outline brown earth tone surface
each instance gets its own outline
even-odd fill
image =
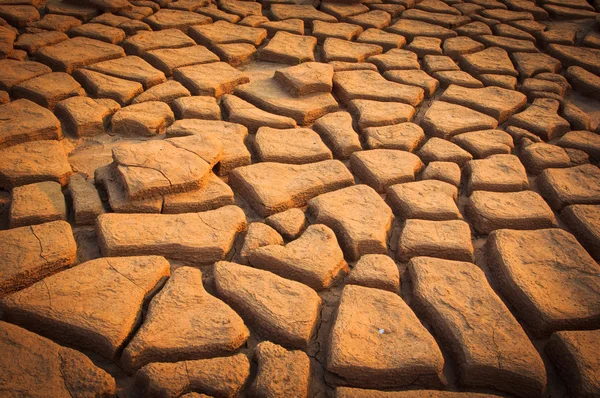
[[[600,397],[600,0],[0,0],[0,398],[40,397],[197,398],[220,397],[295,398],[553,398]]]

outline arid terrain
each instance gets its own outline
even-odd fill
[[[462,398],[506,397],[537,398],[600,397],[600,119],[600,0],[0,0],[0,397],[61,397]]]

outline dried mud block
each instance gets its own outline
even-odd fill
[[[7,396],[22,396],[55,398],[69,396],[113,396],[116,392],[116,383],[112,376],[94,365],[90,359],[78,351],[58,345],[50,340],[30,332],[17,326],[4,322],[0,322],[0,348],[4,354],[0,363],[0,387]]]
[[[250,363],[248,357],[244,354],[237,354],[232,356],[168,363],[152,363],[145,366],[138,371],[135,376],[135,387],[146,397],[152,398],[167,397],[178,397],[189,391],[202,391],[210,396],[227,397],[235,397],[245,384],[250,375]]]
[[[536,183],[542,195],[549,204],[556,210],[561,210],[563,207],[574,204],[600,204],[600,169],[590,164],[585,164],[575,167],[565,168],[545,169],[536,181]]]
[[[387,252],[387,235],[391,228],[393,216],[392,211],[376,192],[370,187],[366,185],[357,185],[321,195],[309,201],[308,206],[309,212],[315,216],[316,222],[327,225],[335,231],[346,256],[351,259],[355,260],[366,254],[383,254]]]
[[[321,300],[315,291],[303,284],[280,277],[270,272],[228,262],[219,262],[215,264],[214,275],[216,293],[229,304],[261,335],[278,344],[291,348],[305,349],[315,331],[320,310]]]
[[[546,229],[531,231],[505,230],[494,231],[489,237],[487,243],[487,258],[501,293],[512,305],[520,319],[531,333],[538,337],[547,336],[555,331],[577,329],[597,329],[600,325],[600,287],[599,283],[600,267],[577,241],[574,236],[561,229]]]
[[[321,162],[302,165],[293,165],[277,163],[259,163],[248,166],[240,167],[230,173],[230,183],[234,191],[244,197],[255,211],[265,217],[295,207],[302,207],[311,199],[320,194],[346,187],[354,183],[354,177],[340,161],[334,160],[327,160]],[[283,180],[286,184],[280,184]]]
[[[169,264],[163,257],[150,256],[146,257],[104,258],[89,261],[72,268],[48,277],[24,290],[11,294],[0,301],[6,319],[59,342],[64,342],[82,349],[91,350],[109,359],[114,359],[119,349],[125,342],[133,329],[141,319],[142,305],[147,295],[153,291],[161,279],[169,275]]]
[[[472,262],[474,258],[474,251],[471,240],[471,232],[469,226],[466,222],[460,220],[438,221],[434,221],[414,219],[408,219],[405,223],[398,240],[397,256],[399,261],[406,262],[412,257],[425,256],[447,259],[451,260]]]
[[[191,267],[181,267],[176,269],[159,293],[150,302],[143,324],[124,350],[120,361],[122,366],[131,373],[136,369],[152,362],[173,362],[223,356],[233,352],[243,344],[249,336],[249,332],[240,316],[223,302],[212,296],[203,288],[201,271]]]
[[[490,387],[524,397],[540,397],[546,387],[546,371],[540,356],[520,325],[503,302],[488,284],[485,274],[474,264],[426,257],[414,257],[408,265],[412,282],[416,311],[432,325],[434,332],[450,349],[458,365],[460,384],[471,386]]]
[[[225,206],[216,210],[197,213],[173,214],[120,214],[114,213],[104,214],[98,217],[97,226],[99,245],[104,256],[152,255],[156,254],[163,255],[169,258],[196,263],[209,263],[224,259],[231,248],[237,233],[246,229],[246,218],[242,210],[235,206]]]
[[[442,371],[444,360],[435,340],[421,324],[415,314],[399,296],[391,292],[354,285],[347,285],[343,290],[339,306],[331,332],[327,361],[327,369],[343,378],[343,384],[370,388],[390,388],[412,385],[415,381],[419,384],[434,387],[441,387],[446,383]]]
[[[8,230],[0,231],[0,248],[3,254],[0,263],[2,270],[0,277],[0,297],[26,287],[56,272],[69,267],[74,263],[77,249],[70,225],[64,221],[54,221],[45,224],[15,228]]]

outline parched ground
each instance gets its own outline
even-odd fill
[[[600,66],[600,0],[265,0],[177,0],[0,0],[0,397],[332,397],[343,398],[600,397]]]

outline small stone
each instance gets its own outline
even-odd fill
[[[12,92],[16,98],[26,98],[34,102],[51,110],[53,110],[57,103],[62,100],[70,97],[84,95],[85,92],[81,85],[67,73],[59,72],[55,72],[47,74],[28,80],[13,87]]]
[[[323,141],[332,151],[335,157],[343,160],[348,159],[353,152],[362,150],[358,134],[354,131],[352,116],[347,112],[340,111],[328,114],[316,120],[312,127],[321,137]]]
[[[90,359],[78,351],[58,345],[50,340],[30,332],[17,326],[4,322],[0,322],[0,348],[4,354],[0,367],[1,371],[0,385],[7,396],[17,396],[22,395],[55,398],[66,396],[110,396],[116,394],[116,384],[112,376],[94,365]]]
[[[465,209],[466,214],[476,231],[481,234],[488,234],[497,229],[530,230],[556,227],[557,225],[553,212],[540,195],[532,191],[512,192],[501,193],[497,192],[475,191],[470,197]]]
[[[108,126],[113,112],[107,107],[100,104],[88,97],[78,96],[74,96],[58,102],[55,108],[55,113],[62,122],[64,128],[76,137],[89,137],[103,134]]]
[[[485,159],[471,160],[467,165],[466,173],[468,177],[467,186],[467,191],[470,195],[473,191],[480,190],[498,192],[508,192],[525,190],[529,188],[529,184],[524,166],[520,161],[518,157],[510,154],[500,154],[490,156]]]
[[[510,154],[514,145],[512,136],[504,131],[498,130],[483,130],[465,133],[452,137],[452,141],[471,153],[476,158],[481,159],[496,154]]]
[[[473,131],[491,129],[495,129],[498,125],[498,121],[490,116],[484,114],[461,105],[454,104],[437,99],[426,112],[424,116],[421,124],[426,134],[435,137],[449,139],[458,134]],[[452,86],[460,89],[462,88],[458,86]]]
[[[393,217],[391,210],[374,190],[366,185],[358,185],[321,195],[309,201],[308,210],[315,218],[317,223],[322,223],[331,227],[336,233],[346,256],[351,259],[355,260],[366,254],[382,254],[387,252],[387,235],[390,230]]]
[[[190,267],[180,267],[174,271],[162,289],[152,300],[144,317],[144,323],[124,349],[120,362],[126,371],[131,372],[151,362],[173,362],[227,355],[237,350],[249,338],[249,332],[240,316],[222,301],[210,295],[204,288],[202,282],[202,273],[197,269]]]
[[[477,77],[485,86],[494,86],[501,87],[506,89],[515,90],[517,85],[517,78],[513,76],[504,75],[496,74],[482,74]]]
[[[293,208],[280,213],[275,214],[268,217],[265,219],[266,224],[272,227],[286,239],[290,240],[298,238],[306,227],[307,221],[304,213],[301,209]]]
[[[400,262],[407,262],[411,257],[426,256],[440,258],[451,260],[473,262],[474,256],[474,251],[471,240],[471,233],[469,224],[461,220],[436,221],[412,219],[406,220],[398,241],[397,257]]]
[[[173,100],[171,106],[177,119],[194,119],[217,120],[221,120],[221,110],[214,97],[204,96],[196,96],[192,97],[188,96],[184,96]]]
[[[187,66],[216,62],[220,60],[218,56],[213,53],[203,46],[191,46],[180,48],[165,48],[148,51],[143,54],[143,58],[153,66],[161,71],[167,76],[171,76],[176,68]]]
[[[599,287],[600,267],[577,241],[574,236],[561,229],[544,229],[532,231],[520,231],[503,229],[492,232],[487,241],[487,260],[500,292],[512,305],[517,315],[524,322],[526,329],[537,337],[545,337],[554,331],[573,329],[597,329],[600,321]],[[554,299],[558,294],[562,300]]]
[[[75,261],[77,248],[70,225],[64,221],[55,221],[38,225],[28,226],[0,231],[0,248],[3,254],[0,263],[3,271],[0,275],[0,297],[8,294],[23,289],[44,278],[57,272],[70,267]]]
[[[128,54],[133,55],[142,56],[147,52],[154,50],[170,48],[174,49],[193,46],[197,44],[193,40],[178,29],[166,29],[168,30],[154,31],[142,31],[124,41],[123,47]]]
[[[87,21],[93,18],[99,14],[99,10],[96,8],[88,5],[68,3],[62,0],[51,0],[46,2],[45,11],[48,13],[54,14],[65,15],[75,17],[83,21]]]
[[[114,134],[118,134],[125,137],[140,136],[150,136],[163,134],[168,126],[174,121],[174,117],[173,113],[167,104],[157,101],[149,101],[132,105],[122,108],[116,112],[112,119],[112,130]]]
[[[361,14],[369,11],[369,8],[365,5],[358,2],[354,0],[355,1],[347,1],[343,2],[329,1],[322,3],[320,6],[321,11],[331,15],[340,20],[343,20],[349,16]]]
[[[76,69],[99,62],[122,57],[125,55],[123,49],[119,46],[84,37],[76,37],[57,44],[45,47],[39,50],[36,54],[36,59],[50,66],[56,71],[71,73]]]
[[[358,128],[362,131],[370,127],[386,126],[411,121],[416,111],[412,106],[402,103],[377,101],[362,99],[356,99],[349,102],[348,106],[348,110],[358,118]]]
[[[548,169],[544,170],[536,182],[542,195],[554,210],[559,210],[566,206],[574,204],[600,204],[600,169],[590,164],[584,164],[577,167]]]
[[[216,292],[240,314],[252,328],[266,338],[285,347],[303,349],[307,347],[316,328],[321,304],[321,300],[315,291],[301,283],[280,277],[270,272],[232,263],[220,261],[214,265],[214,279]]]
[[[361,257],[346,279],[346,284],[352,284],[394,292],[398,292],[400,285],[400,277],[398,268],[394,261],[388,256],[380,254],[369,254]]]
[[[424,257],[412,258],[409,264],[409,270],[413,285],[413,295],[418,313],[424,316],[432,326],[434,331],[451,349],[458,366],[460,384],[471,386],[492,387],[521,396],[540,396],[546,385],[546,373],[542,359],[518,322],[487,282],[485,275],[475,264]],[[508,377],[512,382],[498,381]]]
[[[270,245],[283,245],[284,243],[283,239],[279,233],[274,229],[266,224],[259,222],[255,222],[249,224],[244,240],[243,246],[241,250],[241,256],[246,262],[251,251],[257,248]]]
[[[350,158],[350,166],[355,175],[363,182],[374,188],[378,192],[383,192],[391,185],[415,180],[415,175],[422,169],[423,165],[420,159],[414,154],[400,150],[384,149],[373,149],[375,150],[362,151],[354,153]]]
[[[150,363],[139,370],[135,376],[135,386],[144,396],[156,398],[161,397],[179,397],[189,390],[204,391],[211,396],[226,397],[235,397],[243,387],[250,375],[250,363],[248,357],[244,354],[237,354],[232,356],[176,362]]]
[[[417,153],[425,164],[436,161],[451,162],[455,163],[460,167],[464,166],[469,161],[472,159],[472,155],[455,144],[444,139],[433,137],[426,142]]]
[[[382,29],[390,25],[391,21],[391,15],[385,11],[381,10],[373,10],[368,12],[346,17],[345,21],[361,26],[364,29],[374,28],[377,29]]]
[[[16,187],[12,190],[12,199],[9,218],[10,228],[43,223],[60,220],[66,220],[67,216],[65,199],[59,183],[51,181],[47,181]]]
[[[225,206],[215,210],[198,213],[172,214],[128,214],[108,213],[99,216],[97,221],[98,243],[104,256],[119,256],[144,255],[159,253],[173,259],[198,263],[208,263],[223,260],[233,245],[237,233],[246,229],[246,219],[242,210],[235,206]],[[214,230],[220,231],[217,235]]]
[[[597,371],[600,360],[597,355],[600,350],[598,342],[600,332],[597,330],[589,331],[559,331],[552,334],[545,348],[552,361],[559,370],[562,377],[566,382],[571,394],[575,396],[592,396],[600,394],[600,379]]]
[[[149,256],[147,257],[105,258],[92,260],[46,278],[21,291],[3,298],[1,302],[6,319],[58,341],[75,345],[80,348],[91,350],[108,359],[114,359],[119,348],[126,340],[140,318],[144,299],[154,290],[161,279],[169,275],[169,264],[163,257]]]
[[[317,39],[311,36],[306,36],[293,34],[279,30],[266,46],[259,51],[259,59],[265,61],[275,62],[294,65],[304,62],[315,61],[314,54],[314,50],[317,44]]]
[[[437,25],[450,29],[455,29],[472,21],[469,17],[460,15],[437,12],[424,11],[420,9],[415,8],[413,9],[409,9],[402,13],[402,17],[411,19],[418,20]]]
[[[72,170],[64,151],[63,147],[58,141],[50,140],[41,140],[15,145],[0,151],[0,158],[2,158],[2,162],[0,162],[0,187],[5,188],[12,188],[23,185],[46,181],[54,181],[59,182],[63,186],[67,184],[69,176],[72,174]]]
[[[80,225],[91,225],[95,223],[96,219],[99,215],[104,213],[104,208],[97,190],[94,186],[92,182],[87,181],[82,174],[73,174],[69,181],[68,191],[73,203],[73,209],[75,224]]]
[[[299,97],[310,94],[322,92],[331,92],[332,88],[333,69],[330,65],[313,62],[307,62],[299,65],[275,71],[274,78],[281,84],[294,96]]]
[[[411,182],[393,185],[388,188],[386,192],[386,200],[397,215],[402,219],[413,219],[411,218],[439,221],[462,219],[462,217],[457,206],[458,190],[454,185],[442,181],[434,180],[422,180],[424,181]]]
[[[211,17],[215,21],[225,21],[231,23],[235,23],[239,21],[241,26],[245,26],[247,25],[242,25],[240,20],[240,16],[228,13],[217,8],[216,6],[207,7],[199,7],[194,10],[195,12]],[[254,17],[259,17],[257,16],[250,15],[247,17],[243,19]],[[176,6],[179,1],[170,4]]]
[[[255,347],[254,355],[258,363],[258,368],[256,377],[250,389],[252,394],[256,396],[267,397],[276,397],[303,398],[307,396],[310,386],[310,359],[304,352],[299,350],[289,351],[280,346],[264,340]]]
[[[357,70],[355,71],[346,71],[334,73],[334,91],[340,100],[346,104],[355,99],[362,99],[386,102],[399,102],[414,106],[420,105],[424,98],[424,93],[423,89],[413,86],[405,85],[389,81],[384,78],[377,72],[366,70]]]
[[[343,290],[336,318],[332,328],[327,360],[327,370],[343,378],[343,383],[363,387],[385,388],[406,386],[412,384],[417,380],[419,384],[434,387],[441,387],[445,382],[442,370],[444,360],[435,340],[423,326],[407,304],[396,294],[382,290],[353,285],[347,285]],[[378,332],[383,328],[383,333]]]
[[[573,130],[591,130],[591,120],[588,114],[575,105],[567,102],[563,104],[562,115],[570,124]]]
[[[595,259],[600,259],[600,206],[596,205],[572,205],[567,207],[560,213],[561,217],[573,232],[579,241]]]
[[[250,15],[261,15],[262,5],[254,2],[248,2],[240,0],[220,0],[219,5],[221,9],[232,14],[237,15],[241,17],[246,17]]]
[[[394,149],[412,152],[424,141],[425,137],[423,130],[416,124],[408,122],[386,126],[365,128],[362,133],[366,139],[367,146],[371,149]]]

